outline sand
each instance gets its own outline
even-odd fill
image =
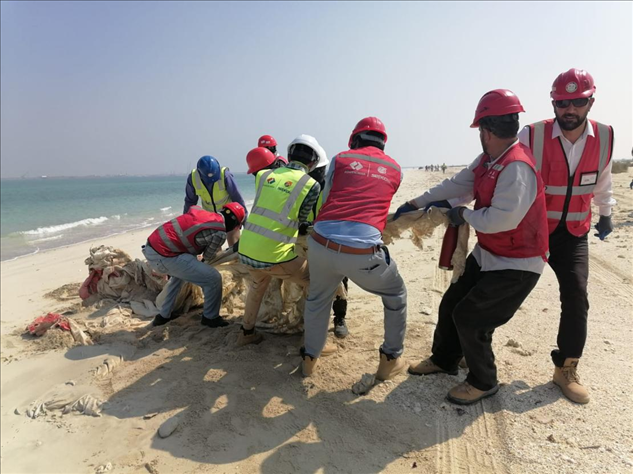
[[[77,346],[65,336],[49,334],[37,341],[22,334],[27,323],[44,313],[68,311],[75,320],[100,321],[105,309],[83,309],[71,289],[88,275],[84,263],[91,243],[44,252],[1,265],[1,418],[1,469],[3,473],[294,473],[616,473],[633,472],[633,326],[631,322],[633,294],[633,191],[629,190],[630,173],[614,175],[614,192],[619,203],[614,212],[615,231],[604,243],[590,235],[590,311],[588,343],[580,365],[581,376],[593,399],[585,407],[568,402],[551,382],[553,368],[548,354],[555,346],[559,309],[557,281],[549,267],[513,320],[495,332],[494,345],[502,387],[496,396],[470,407],[457,407],[444,401],[447,390],[466,376],[462,368],[458,376],[401,377],[375,386],[364,396],[352,394],[351,386],[376,369],[383,322],[380,300],[350,284],[348,314],[349,338],[337,341],[338,353],[320,361],[314,378],[302,379],[297,370],[301,336],[269,336],[258,346],[238,348],[235,344],[241,312],[229,319],[236,324],[217,330],[202,327],[192,313],[158,329],[126,328],[102,336],[94,346]],[[443,230],[437,229],[420,250],[408,240],[398,240],[390,249],[408,286],[409,306],[405,358],[416,361],[429,355],[440,300],[451,274],[436,268]],[[83,396],[104,401],[100,417],[50,410],[32,420],[24,414],[33,403],[54,399],[78,399]],[[391,209],[442,179],[442,173],[409,170]],[[149,229],[92,242],[121,248],[134,257],[141,257],[140,246],[150,233]]]

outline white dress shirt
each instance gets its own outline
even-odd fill
[[[588,137],[595,138],[593,127],[589,126],[587,122],[583,133],[575,143],[571,143],[563,134],[558,122],[554,121],[552,133],[552,139],[560,138],[569,166],[570,176],[574,174],[581,159],[585,146]],[[616,205],[616,200],[612,196],[612,161],[611,159],[604,170],[600,175],[594,189],[593,203],[599,208],[599,214],[602,216],[611,216],[612,206]],[[521,131],[518,136],[521,143],[529,147],[530,145],[529,140],[530,136],[529,127],[525,126]]]

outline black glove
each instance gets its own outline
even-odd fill
[[[452,207],[449,202],[448,200],[443,200],[441,201],[435,201],[430,203],[425,206],[424,211],[428,211],[431,207],[435,207],[442,208],[451,209]]]
[[[411,212],[417,210],[417,208],[413,205],[408,202],[407,202],[400,206],[399,206],[394,215],[393,218],[394,221],[398,219],[403,213],[406,213]]]
[[[463,211],[467,208],[463,206],[457,206],[459,207],[451,208],[446,214],[449,220],[449,223],[454,226],[459,226],[465,224],[466,222],[463,217]]]
[[[239,244],[239,240],[233,244],[232,249],[234,252],[238,252]]]
[[[301,222],[299,225],[299,235],[307,235],[309,226],[312,226],[312,222],[306,221],[305,222]]]
[[[593,236],[599,237],[601,241],[604,241],[607,236],[613,231],[613,224],[610,216],[600,216],[598,223],[595,225],[595,229],[599,232]]]

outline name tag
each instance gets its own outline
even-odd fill
[[[581,186],[588,185],[593,185],[597,183],[598,173],[596,170],[595,172],[583,173],[580,178],[580,184]]]

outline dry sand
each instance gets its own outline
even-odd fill
[[[458,376],[401,377],[378,385],[364,397],[352,394],[351,386],[376,368],[383,324],[380,300],[351,285],[348,313],[349,338],[337,341],[338,354],[320,361],[317,376],[303,380],[296,371],[301,336],[269,336],[258,346],[239,348],[234,344],[239,325],[239,309],[230,327],[217,330],[203,329],[193,315],[181,317],[167,328],[122,330],[101,338],[95,346],[72,347],[72,339],[51,331],[39,341],[22,335],[24,326],[31,320],[50,311],[79,311],[73,318],[99,321],[104,309],[81,310],[72,286],[53,292],[64,285],[80,283],[88,274],[84,263],[90,244],[81,244],[2,263],[1,468],[3,473],[252,473],[526,473],[633,473],[632,294],[633,191],[629,190],[630,173],[614,175],[614,192],[619,203],[614,212],[615,231],[604,243],[591,235],[589,338],[579,373],[591,392],[592,402],[582,407],[568,402],[551,382],[553,368],[548,355],[555,345],[559,314],[558,287],[549,267],[514,319],[495,333],[494,344],[502,386],[498,395],[473,406],[460,408],[443,401],[446,391],[465,376],[463,369]],[[414,361],[428,356],[440,300],[451,275],[436,268],[442,233],[439,228],[421,251],[408,240],[397,241],[391,249],[408,286],[409,307],[405,357]],[[101,417],[51,411],[33,420],[23,414],[33,401],[49,399],[52,393],[59,397],[88,394],[106,400]],[[444,178],[443,174],[409,170],[392,208]],[[95,242],[119,247],[138,258],[148,229]],[[124,361],[111,374],[96,377],[93,372],[107,357],[122,356]],[[157,432],[166,421],[176,426],[172,435],[163,439]]]

